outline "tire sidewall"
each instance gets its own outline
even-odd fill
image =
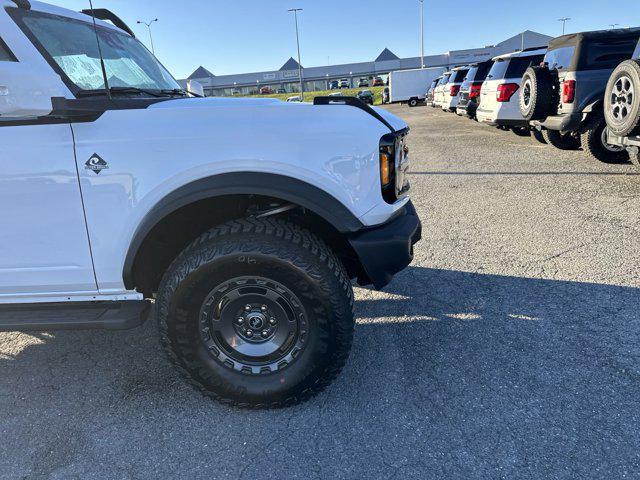
[[[607,148],[603,141],[603,131],[608,128],[602,112],[597,112],[589,122],[583,135],[584,137],[582,144],[591,156],[604,163],[616,163],[628,161],[628,152],[624,149],[617,151],[613,151]]]
[[[607,84],[604,101],[604,117],[609,128],[615,135],[622,136],[626,136],[631,134],[638,130],[638,120],[640,116],[640,67],[636,61],[630,60],[622,63],[614,70]],[[613,114],[612,96],[616,83],[624,76],[629,77],[632,82],[635,92],[635,96],[631,110],[625,121],[621,122],[616,119]]]
[[[238,404],[243,403],[258,405],[262,402],[271,404],[297,397],[320,381],[335,360],[332,355],[345,340],[344,333],[336,329],[336,315],[348,316],[350,312],[335,312],[331,297],[340,294],[337,283],[332,281],[330,269],[317,265],[317,259],[299,246],[291,258],[284,258],[276,252],[285,251],[291,252],[292,244],[283,241],[269,247],[274,253],[265,253],[264,245],[257,239],[226,237],[178,259],[171,268],[175,273],[169,285],[161,286],[158,313],[159,326],[165,330],[169,348],[176,354],[178,361],[196,383],[216,392]],[[262,277],[277,281],[289,289],[299,299],[305,310],[308,330],[306,345],[293,362],[282,369],[268,374],[246,374],[222,364],[201,338],[200,309],[210,291],[227,280],[243,276]]]
[[[534,116],[535,108],[537,101],[538,87],[535,75],[528,69],[522,80],[519,102],[522,116],[527,120],[532,120]],[[528,106],[525,102],[525,92],[528,85],[530,92],[530,97]]]

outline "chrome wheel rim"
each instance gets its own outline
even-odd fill
[[[621,123],[625,122],[631,113],[635,96],[635,92],[632,80],[627,76],[622,76],[615,82],[610,99],[611,103],[610,108],[610,112],[613,119],[616,123]]]

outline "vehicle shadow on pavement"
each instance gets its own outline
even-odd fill
[[[156,476],[171,477],[171,455],[189,450],[190,465],[178,464],[184,477],[198,478],[199,467],[215,451],[219,475],[234,473],[241,478],[262,478],[265,471],[307,478],[496,478],[524,478],[523,470],[540,479],[563,472],[573,478],[604,470],[613,478],[620,478],[640,449],[638,422],[640,407],[640,289],[589,283],[511,277],[412,267],[399,275],[383,293],[359,289],[356,309],[358,323],[352,356],[340,378],[320,396],[296,408],[266,412],[249,412],[221,406],[190,390],[162,356],[153,322],[130,332],[64,332],[32,335],[4,334],[0,339],[0,426],[4,440],[0,446],[0,468],[11,477],[24,475],[14,460],[26,454],[21,468],[39,476],[55,470],[61,479],[86,470],[98,459],[121,457],[143,478],[150,463]],[[269,450],[269,455],[253,462],[239,474],[235,444]],[[367,455],[353,455],[356,448]],[[276,466],[268,458],[280,458]]]

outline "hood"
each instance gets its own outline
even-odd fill
[[[288,103],[275,98],[238,98],[216,97],[209,97],[205,98],[183,98],[159,102],[150,106],[149,109],[188,108],[196,109],[201,108],[224,107],[269,107],[276,106],[293,109],[302,108],[323,108],[321,107],[316,107],[309,103],[292,102]],[[376,107],[371,107],[397,131],[405,129],[409,126],[402,119],[382,108]],[[335,105],[330,108],[354,108],[354,107]]]

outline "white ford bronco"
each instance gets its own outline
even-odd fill
[[[293,104],[271,99],[196,98],[184,90],[116,15],[102,8],[75,12],[29,0],[0,0],[0,331],[103,328],[124,329],[139,326],[153,311],[167,355],[192,384],[209,396],[233,405],[261,408],[288,406],[309,398],[335,379],[348,357],[354,331],[352,280],[381,289],[412,261],[413,245],[421,238],[421,224],[408,197],[406,124],[386,111],[371,108],[352,98],[319,98],[312,104]]]

